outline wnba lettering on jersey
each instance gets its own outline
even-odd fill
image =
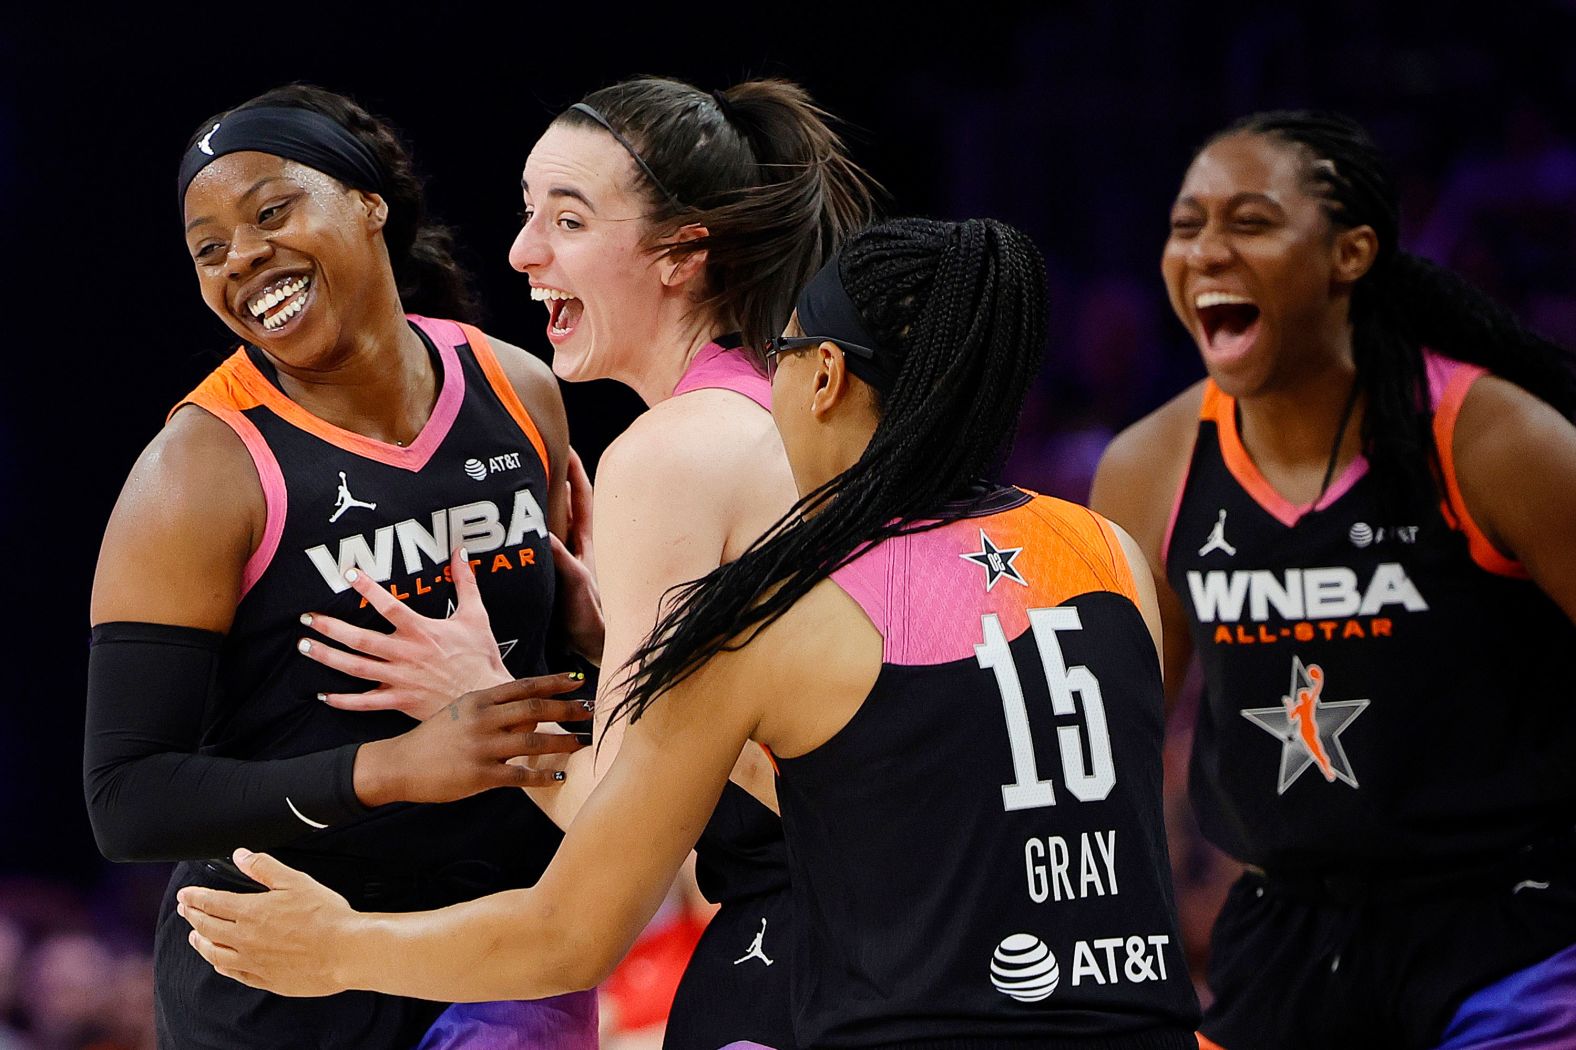
[[[528,488],[515,491],[506,527],[497,502],[481,500],[432,512],[426,524],[415,516],[374,530],[370,542],[365,533],[355,533],[337,540],[337,556],[331,554],[328,544],[318,544],[303,551],[334,594],[350,589],[344,573],[355,567],[380,583],[388,583],[395,574],[394,554],[397,544],[404,573],[411,575],[445,564],[453,547],[464,546],[470,554],[484,554],[521,544],[528,533],[545,540],[549,532],[541,506]],[[535,565],[534,549],[526,548],[521,559],[525,565]]]
[[[1277,570],[1186,570],[1187,590],[1196,619],[1203,624],[1221,623],[1210,639],[1216,644],[1269,644],[1281,641],[1310,641],[1316,638],[1389,637],[1394,629],[1393,618],[1378,615],[1383,612],[1425,612],[1430,608],[1402,564],[1390,562],[1377,565],[1364,586],[1356,570],[1345,566]],[[1257,624],[1279,621],[1298,621],[1274,631],[1264,629],[1231,631],[1224,624],[1240,624],[1243,620]],[[1372,618],[1365,621],[1337,619],[1356,616]]]

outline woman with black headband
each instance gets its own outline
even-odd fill
[[[195,889],[180,894],[197,949],[228,976],[286,994],[311,995],[352,987],[461,998],[558,992],[598,981],[639,930],[698,834],[747,739],[768,745],[777,762],[795,905],[794,1016],[799,1046],[1195,1050],[1196,1005],[1179,943],[1161,817],[1162,694],[1154,591],[1140,554],[1127,536],[1084,508],[984,481],[1001,462],[1044,348],[1044,265],[1026,236],[998,222],[897,221],[856,233],[802,295],[788,338],[770,343],[775,418],[802,499],[740,557],[681,590],[635,655],[618,716],[629,719],[620,753],[537,886],[419,916],[358,915],[330,891],[267,855],[238,853],[237,863],[272,890],[252,897]]]
[[[1095,478],[1094,505],[1133,532],[1160,578],[1171,682],[1179,682],[1196,650],[1206,684],[1193,743],[1191,792],[1204,834],[1250,868],[1232,890],[1214,929],[1203,1045],[1238,1050],[1343,1047],[1576,1047],[1576,718],[1567,669],[1576,629],[1576,361],[1455,274],[1398,248],[1398,187],[1365,129],[1341,115],[1280,111],[1253,115],[1214,135],[1192,159],[1175,201],[1161,267],[1175,312],[1198,344],[1209,377],[1116,439]]]
[[[523,170],[524,223],[510,253],[511,263],[529,277],[533,297],[544,302],[555,373],[572,382],[612,377],[636,390],[650,407],[603,455],[598,472],[594,535],[606,644],[599,656],[611,669],[622,666],[655,621],[662,595],[736,557],[794,502],[793,482],[769,413],[770,393],[758,349],[783,327],[798,291],[845,235],[867,219],[870,185],[802,88],[781,81],[753,81],[710,94],[678,81],[642,78],[601,89],[559,115],[532,148]],[[699,887],[720,907],[689,963],[668,1019],[667,1046],[716,1047],[743,1038],[785,1048],[791,1044],[786,957],[792,922],[780,818],[736,782],[727,786],[697,848]],[[312,628],[367,655],[314,644],[308,657],[381,684],[372,695],[330,695],[327,702],[353,709],[395,705],[424,718],[463,692],[499,681],[497,669],[474,659],[487,635],[468,606],[452,621],[421,622],[385,636],[348,631],[330,617],[317,617]],[[567,784],[535,794],[545,811],[565,828],[617,751],[619,726],[569,763]],[[737,779],[771,798],[771,772],[758,748],[741,751]],[[620,675],[603,678],[598,707],[605,708],[620,695]],[[559,559],[583,578],[591,560]]]
[[[310,86],[276,89],[200,125],[179,171],[182,222],[204,302],[244,344],[181,402],[134,468],[106,531],[93,599],[84,785],[95,833],[105,856],[122,861],[178,860],[156,936],[157,1022],[161,1047],[413,1047],[439,1018],[445,1004],[357,992],[320,1000],[290,1000],[215,979],[172,925],[175,890],[193,885],[256,888],[223,860],[239,844],[265,842],[366,909],[431,909],[535,881],[561,836],[521,792],[486,789],[552,780],[506,761],[514,755],[576,746],[571,736],[535,737],[534,722],[587,717],[582,703],[549,699],[578,684],[572,676],[533,679],[467,698],[415,730],[403,714],[351,715],[318,699],[356,683],[299,656],[302,615],[318,609],[369,627],[378,619],[349,581],[372,580],[385,607],[436,616],[479,591],[500,637],[487,643],[501,679],[545,673],[543,646],[556,590],[548,529],[564,530],[568,431],[553,376],[530,356],[457,321],[470,306],[444,230],[427,222],[409,157],[388,127],[345,98]],[[537,1004],[501,1003],[454,1009],[440,1020],[422,1046],[468,1045],[483,1034],[489,1047],[594,1047],[597,1033],[594,995]]]

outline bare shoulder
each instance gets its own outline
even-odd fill
[[[748,400],[726,390],[699,390],[663,401],[638,417],[604,452],[598,471],[598,484],[655,486],[686,495],[725,497],[736,492],[751,468],[760,469],[768,456],[783,457],[770,415]]]
[[[1157,559],[1173,497],[1182,482],[1193,451],[1205,381],[1200,381],[1118,434],[1107,447],[1097,470],[1090,499],[1091,507],[1131,534],[1153,563]]]
[[[233,613],[242,570],[266,525],[266,510],[261,482],[246,446],[225,422],[194,405],[180,409],[139,456],[117,501],[106,530],[95,581],[91,613],[93,622],[129,619],[226,629]],[[148,579],[160,580],[158,588],[145,586]]]

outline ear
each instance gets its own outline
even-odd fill
[[[1332,248],[1332,276],[1336,281],[1352,285],[1368,272],[1376,261],[1379,248],[1377,235],[1371,226],[1364,225],[1337,232]]]
[[[699,250],[688,254],[664,259],[661,266],[661,278],[664,285],[671,288],[680,288],[704,275],[708,254],[707,250]],[[664,244],[683,243],[709,237],[709,230],[704,226],[693,224],[682,227],[670,237],[664,240]]]
[[[817,421],[826,422],[830,414],[847,399],[852,386],[843,351],[834,343],[828,341],[822,343],[813,350],[816,367],[810,403],[811,414]]]
[[[352,190],[355,201],[362,213],[368,232],[376,232],[383,229],[388,219],[388,206],[384,198],[379,194],[362,190]]]

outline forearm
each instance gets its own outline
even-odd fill
[[[338,952],[339,982],[348,988],[452,1002],[535,999],[593,987],[616,965],[627,945],[615,946],[615,951],[600,948],[585,935],[585,925],[563,901],[556,906],[537,889],[525,889],[500,893],[433,912],[355,915]]]

